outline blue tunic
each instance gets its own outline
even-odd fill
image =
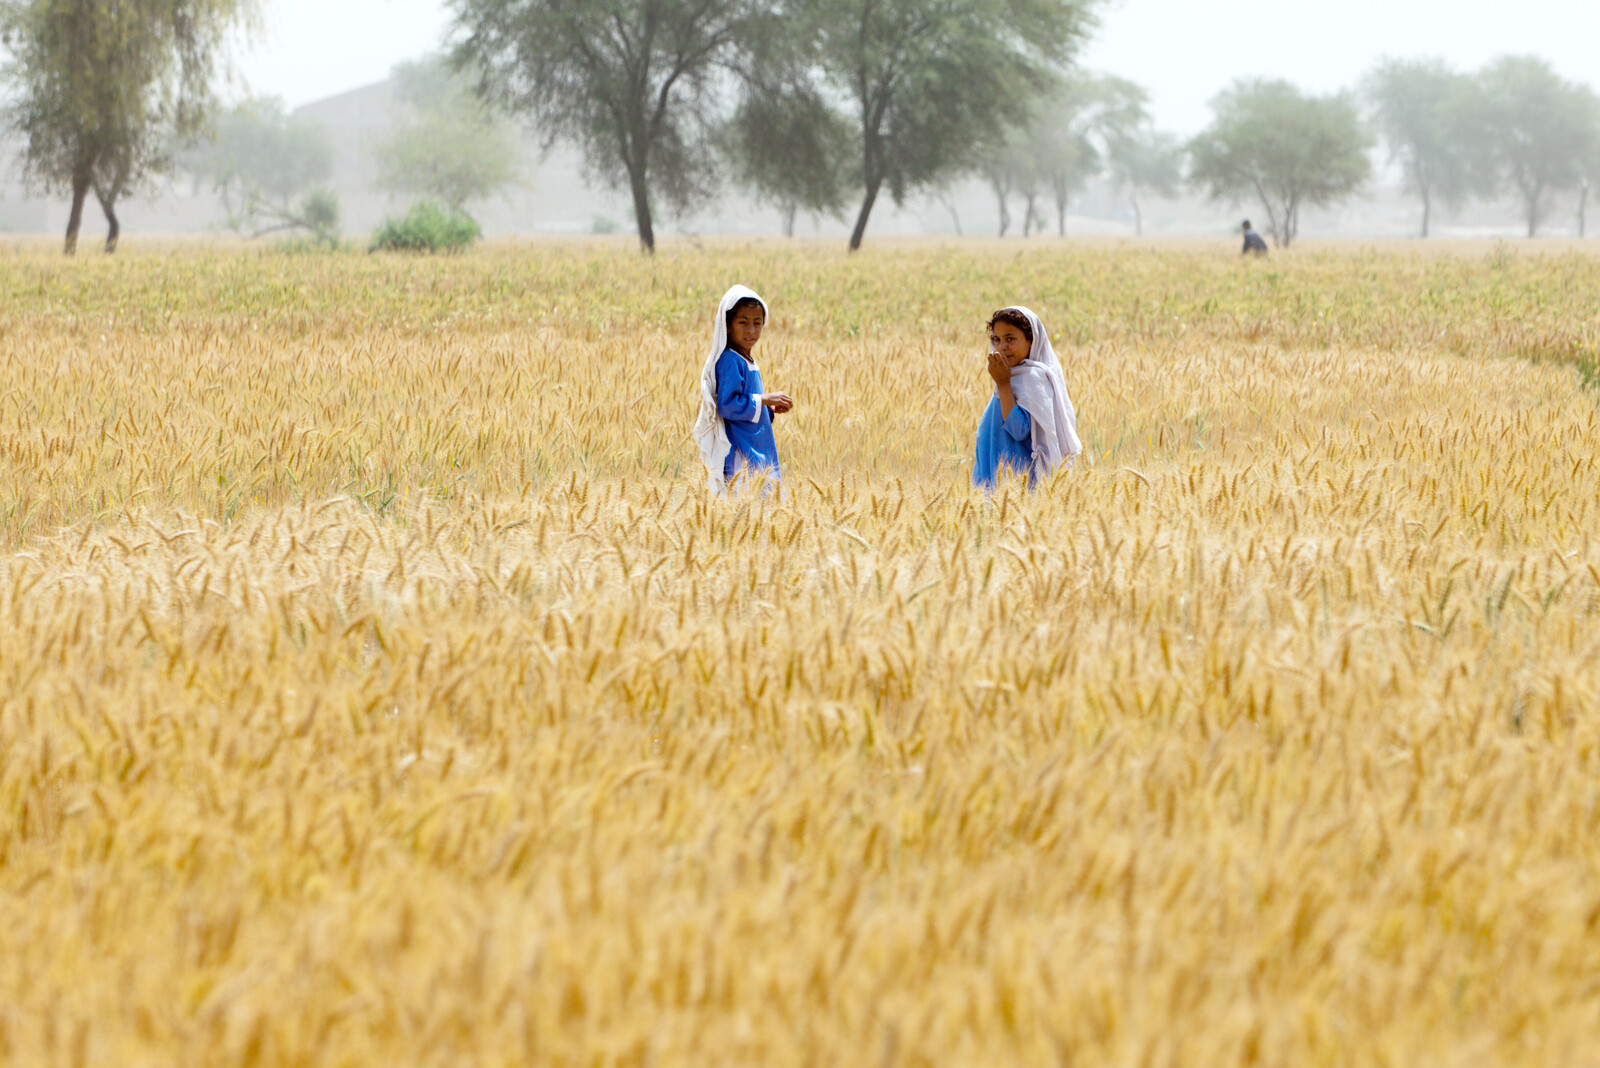
[[[995,394],[983,415],[976,434],[976,451],[972,480],[975,487],[994,488],[1002,464],[1019,473],[1028,472],[1030,487],[1034,479],[1030,417],[1021,405],[1016,405],[1009,416],[1002,420],[1000,398]]]
[[[755,395],[764,392],[760,371],[737,352],[729,347],[716,363],[717,413],[723,419],[726,433],[732,447],[725,463],[724,476],[729,479],[741,465],[764,469],[773,480],[782,476],[773,432],[770,410],[756,400]]]

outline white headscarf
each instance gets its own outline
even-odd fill
[[[719,494],[725,489],[724,469],[731,447],[723,420],[717,413],[716,363],[727,348],[727,314],[741,299],[753,299],[761,304],[764,316],[768,314],[766,303],[752,290],[742,285],[735,285],[722,296],[715,318],[711,351],[702,370],[700,385],[700,407],[693,433],[708,473],[708,488]]]
[[[1014,305],[1007,309],[1021,312],[1030,323],[1033,337],[1029,357],[1012,369],[1011,386],[1017,402],[1030,416],[1033,457],[1038,477],[1047,477],[1064,460],[1079,456],[1083,450],[1077,432],[1075,411],[1065,385],[1062,368],[1053,350],[1049,335],[1036,314],[1026,307]]]

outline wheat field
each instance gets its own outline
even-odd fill
[[[810,243],[669,243],[647,260],[621,241],[511,243],[435,261],[182,244],[72,262],[24,245],[0,257],[0,763],[0,1061],[33,1065],[1576,1065],[1600,1059],[1600,256],[1546,245],[1320,247],[1242,265],[1229,245],[885,242],[853,257]],[[970,440],[989,387],[979,358],[989,311],[1028,303],[1057,336],[1089,457],[1036,493],[968,489]],[[781,496],[708,501],[688,428],[715,299],[736,280],[762,291],[773,312],[758,358],[769,386],[797,399],[777,430],[787,476]]]

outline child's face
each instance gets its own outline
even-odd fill
[[[729,345],[747,357],[760,338],[765,322],[765,312],[758,306],[748,306],[737,309],[728,325]]]
[[[1031,350],[1031,344],[1019,328],[1013,324],[1001,321],[995,323],[990,332],[990,351],[1000,355],[1008,367],[1015,367],[1028,358]]]

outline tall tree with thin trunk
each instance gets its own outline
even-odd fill
[[[1298,235],[1300,210],[1307,206],[1328,206],[1352,194],[1367,182],[1372,167],[1366,153],[1372,142],[1353,101],[1344,95],[1318,97],[1305,95],[1287,81],[1243,80],[1212,101],[1216,116],[1211,126],[1188,144],[1192,181],[1214,199],[1235,202],[1256,198],[1266,213],[1276,244],[1286,248]]]
[[[1422,205],[1420,236],[1429,236],[1435,200],[1453,208],[1475,193],[1486,192],[1482,178],[1485,172],[1480,139],[1472,134],[1474,122],[1481,109],[1475,80],[1456,72],[1442,61],[1384,59],[1367,77],[1363,88],[1391,162],[1400,164],[1405,190],[1419,198]]]
[[[457,38],[452,57],[460,68],[477,72],[479,94],[527,120],[548,145],[561,140],[580,146],[591,174],[611,186],[630,191],[641,248],[654,252],[656,204],[683,212],[703,202],[715,187],[717,158],[714,136],[723,121],[719,76],[734,68],[746,42],[771,15],[758,0],[450,0]]]
[[[1049,187],[1056,207],[1059,236],[1065,236],[1065,219],[1070,201],[1081,192],[1087,181],[1109,164],[1111,142],[1126,136],[1149,119],[1147,91],[1127,79],[1108,75],[1076,74],[1064,80],[1059,90],[1048,98],[1030,127],[1029,140],[1035,147],[1037,168],[1042,181]]]
[[[1071,60],[1090,26],[1095,0],[807,0],[783,6],[784,17],[808,35],[818,74],[830,92],[849,102],[862,192],[849,243],[851,251],[860,248],[873,208],[885,190],[899,204],[916,188],[933,188],[955,171],[975,169],[974,156],[992,142],[991,132],[1025,123],[1032,101],[1054,85],[1057,73]]]
[[[1537,235],[1555,193],[1580,189],[1585,161],[1600,139],[1600,105],[1591,89],[1562,79],[1545,61],[1534,57],[1502,57],[1480,74],[1483,91],[1480,127],[1487,153],[1492,155],[1498,180],[1520,200],[1529,238]]]
[[[521,181],[519,151],[512,124],[477,97],[469,74],[452,69],[443,56],[399,64],[392,72],[402,110],[388,134],[372,149],[378,168],[376,186],[388,192],[435,199],[456,213],[465,214],[470,203],[482,201]]]
[[[228,32],[253,20],[255,0],[0,0],[0,36],[9,55],[0,72],[8,97],[4,121],[23,141],[21,164],[25,182],[45,193],[70,195],[71,203],[64,249],[71,256],[76,250],[85,200],[93,191],[108,219],[107,252],[114,251],[121,231],[115,205],[123,195],[167,169],[175,149],[202,129],[211,100],[211,86]]]
[[[1182,160],[1181,147],[1176,137],[1150,128],[1148,124],[1141,124],[1132,130],[1120,133],[1110,139],[1107,150],[1107,170],[1114,185],[1127,199],[1134,216],[1137,236],[1143,234],[1143,208],[1140,197],[1147,193],[1171,199],[1179,193],[1182,179]]]
[[[796,215],[802,210],[817,215],[841,216],[845,206],[847,177],[850,173],[851,133],[842,116],[817,95],[809,84],[752,85],[719,139],[735,181],[755,194],[756,198],[780,210],[785,235],[793,238]]]

